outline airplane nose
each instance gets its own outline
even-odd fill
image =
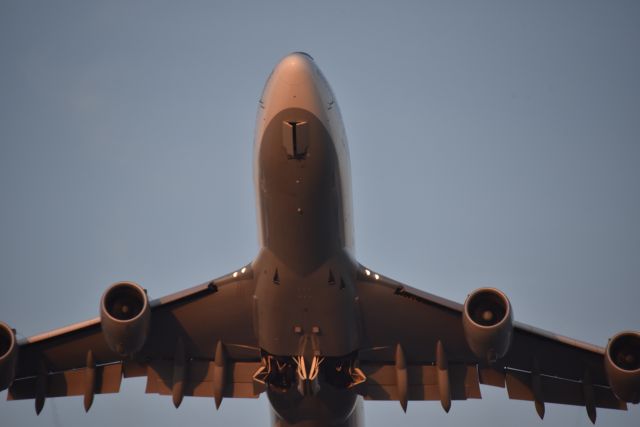
[[[334,99],[330,87],[313,58],[309,54],[302,52],[294,52],[287,55],[278,62],[266,83],[261,98],[258,119],[259,126],[266,126],[275,115],[284,110],[293,109],[301,109],[312,113],[328,126],[328,110],[334,107]],[[260,128],[257,128],[257,134],[260,134]]]
[[[282,82],[290,84],[303,84],[313,80],[315,65],[313,58],[308,54],[304,52],[293,52],[282,59],[275,68],[273,78],[276,77]]]
[[[306,57],[312,61],[315,59],[312,56],[306,52],[300,51],[296,51],[298,52],[292,52],[291,55],[301,55]]]

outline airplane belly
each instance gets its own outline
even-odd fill
[[[356,393],[348,391],[330,391],[326,393],[311,397],[298,397],[280,396],[274,393],[267,393],[272,407],[272,427],[359,427],[363,426],[362,405],[362,399],[357,397]]]
[[[358,349],[360,342],[360,321],[355,293],[353,264],[346,252],[340,251],[311,273],[303,276],[299,275],[271,251],[263,249],[254,263],[254,270],[257,274],[254,311],[256,332],[260,348],[272,355],[287,356],[303,355],[307,356],[336,357],[350,354]]]

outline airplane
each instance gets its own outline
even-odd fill
[[[258,106],[254,151],[254,172],[259,228],[259,252],[253,261],[224,276],[158,299],[149,299],[146,289],[128,280],[111,285],[101,296],[99,317],[18,341],[15,330],[0,321],[0,391],[8,389],[8,400],[33,399],[38,415],[49,397],[82,396],[85,411],[90,410],[96,394],[118,392],[123,378],[146,377],[146,392],[169,396],[177,408],[186,396],[211,397],[218,409],[224,398],[255,398],[266,392],[274,426],[325,426],[348,427],[361,425],[363,400],[397,401],[405,412],[409,401],[438,401],[448,413],[454,400],[481,399],[480,384],[505,388],[510,399],[531,401],[542,419],[548,403],[584,406],[591,422],[596,422],[597,408],[624,410],[640,401],[640,331],[623,331],[610,339],[605,349],[514,321],[512,307],[505,293],[493,288],[478,288],[461,304],[410,287],[357,262],[355,255],[348,146],[339,107],[328,83],[311,55],[296,51],[281,59],[268,79]]]

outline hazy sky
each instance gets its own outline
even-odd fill
[[[640,7],[639,1],[367,2],[328,1],[246,2],[181,1],[40,2],[0,0],[0,317],[26,336],[96,316],[99,298],[109,283],[133,279],[158,297],[227,273],[251,260],[258,252],[251,156],[257,100],[273,66],[288,52],[302,49],[313,55],[334,89],[344,117],[351,149],[357,255],[361,262],[386,275],[459,302],[476,287],[494,285],[510,296],[517,320],[603,346],[616,331],[640,328]],[[125,381],[120,395],[98,396],[89,415],[84,415],[81,398],[48,400],[40,417],[35,416],[32,401],[4,403],[6,392],[0,393],[1,426],[226,425],[268,425],[267,401],[225,400],[216,414],[213,399],[186,399],[177,411],[169,398],[144,394],[144,380]],[[483,387],[483,401],[455,402],[446,416],[437,402],[411,402],[405,416],[398,403],[366,402],[365,418],[369,426],[589,426],[584,408],[548,405],[545,423],[540,423],[531,402],[508,401],[505,390]],[[640,410],[636,405],[627,413],[599,410],[599,426],[638,426]]]

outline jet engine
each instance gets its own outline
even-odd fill
[[[14,378],[17,359],[17,346],[15,332],[6,324],[0,321],[0,391],[4,390],[10,385]]]
[[[505,355],[510,346],[513,327],[513,318],[511,305],[505,294],[495,288],[480,288],[468,296],[464,304],[463,319],[463,328],[467,343],[474,354],[479,358],[492,362]]]
[[[640,403],[640,333],[636,332],[622,332],[610,339],[605,352],[605,368],[612,390],[618,398],[624,401],[634,403]]]
[[[148,299],[145,289],[132,282],[118,282],[108,288],[101,299],[100,312],[101,325],[106,342],[111,349],[122,356],[129,356],[139,351],[143,346],[146,340],[150,326],[151,313]]]

